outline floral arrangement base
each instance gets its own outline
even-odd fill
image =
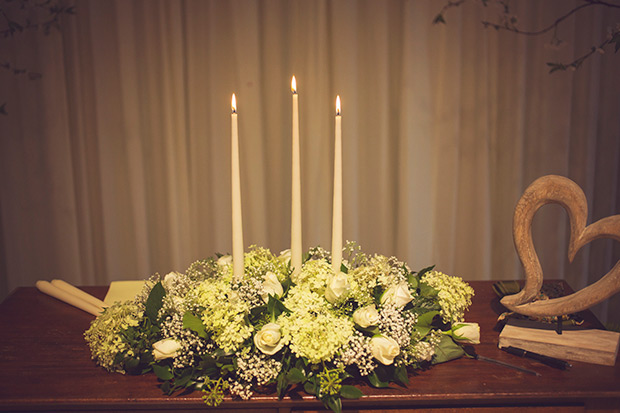
[[[392,382],[408,384],[408,370],[423,368],[463,356],[462,343],[479,343],[479,329],[477,323],[463,323],[464,314],[471,303],[474,290],[460,278],[444,274],[429,267],[417,272],[411,271],[407,264],[394,257],[364,254],[353,242],[344,248],[344,260],[339,273],[332,270],[330,253],[317,246],[305,254],[301,269],[294,273],[290,267],[290,255],[285,252],[277,256],[264,248],[254,246],[245,254],[243,277],[233,277],[232,257],[220,255],[195,262],[184,273],[172,272],[164,276],[154,275],[145,284],[144,290],[132,300],[115,303],[94,321],[84,334],[93,358],[99,365],[112,372],[132,374],[155,373],[165,394],[198,389],[209,406],[220,405],[226,392],[247,400],[259,390],[276,391],[281,398],[293,384],[301,385],[305,391],[321,400],[327,408],[340,412],[342,398],[358,398],[364,396],[358,388],[348,383],[361,378],[376,387],[386,387]]]

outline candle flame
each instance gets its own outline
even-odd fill
[[[292,77],[291,85],[291,89],[294,95],[295,94],[297,93],[296,81],[295,76]]]
[[[339,95],[337,95],[336,104],[336,115],[339,116],[341,111],[341,104]]]
[[[231,102],[232,113],[236,113],[237,109],[236,100],[235,94],[233,92]]]

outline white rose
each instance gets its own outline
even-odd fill
[[[173,286],[176,280],[181,274],[177,272],[173,271],[166,274],[162,282],[163,285],[167,291]]]
[[[452,327],[452,336],[457,342],[469,344],[480,344],[480,328],[478,323],[458,323]]]
[[[402,308],[408,303],[413,300],[413,298],[409,290],[408,283],[405,281],[403,281],[398,284],[390,286],[383,294],[381,298],[381,304],[392,304],[398,308]]]
[[[339,272],[328,279],[327,283],[327,287],[325,292],[325,296],[328,302],[332,303],[332,304],[338,301],[345,296],[349,289],[349,284],[347,274]]]
[[[363,307],[357,309],[353,314],[353,321],[362,328],[366,328],[373,325],[377,325],[379,321],[379,314],[374,304]]]
[[[265,280],[262,285],[262,292],[261,296],[264,302],[268,302],[269,298],[269,294],[280,298],[283,294],[283,288],[281,284],[278,279],[276,274],[270,271],[269,270],[264,277]]]
[[[173,339],[167,338],[169,339],[163,339],[154,343],[153,346],[153,355],[156,360],[160,360],[168,358],[175,357],[182,346],[179,342]]]
[[[279,351],[283,347],[284,343],[281,339],[280,326],[275,323],[267,323],[261,330],[255,334],[254,338],[254,342],[257,348],[263,353],[268,355],[272,355]]]
[[[224,255],[217,259],[217,264],[221,266],[227,266],[232,264],[233,260],[232,255]]]
[[[370,341],[370,347],[372,355],[381,363],[385,365],[391,365],[393,362],[395,357],[400,354],[400,349],[396,341],[388,336],[374,336]]]
[[[286,249],[282,251],[281,251],[279,256],[278,259],[285,263],[286,263],[290,262],[291,258],[291,251],[290,249]]]

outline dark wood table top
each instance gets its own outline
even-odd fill
[[[82,335],[94,317],[39,292],[34,288],[18,288],[0,306],[0,410],[163,410],[182,409],[188,411],[205,409],[200,392],[168,397],[161,393],[155,375],[133,376],[108,373],[93,362]],[[494,330],[500,307],[489,281],[472,281],[471,285],[476,290],[473,304],[466,318],[481,325],[481,344],[474,347],[479,354],[539,372],[540,377],[477,360],[463,358],[410,374],[410,383],[406,388],[395,384],[389,389],[374,389],[362,383],[360,387],[366,396],[358,400],[343,400],[344,409],[394,409],[420,407],[430,408],[466,406],[474,408],[541,405],[566,409],[593,406],[620,407],[620,362],[612,367],[575,362],[570,370],[558,370],[527,359],[517,358],[498,349],[498,331]],[[257,395],[250,401],[226,398],[220,409],[267,411],[310,410],[322,409],[322,404],[304,393],[292,393],[279,402],[274,395]],[[102,299],[108,287],[82,287],[88,292]]]

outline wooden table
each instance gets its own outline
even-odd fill
[[[109,373],[94,364],[82,335],[94,317],[30,288],[19,288],[0,305],[0,324],[2,335],[0,342],[0,410],[93,411],[201,411],[206,409],[199,392],[169,397],[161,394],[155,375],[131,376]],[[358,400],[344,400],[344,410],[361,411],[384,411],[388,409],[447,411],[488,411],[498,407],[505,411],[537,411],[541,409],[564,412],[597,409],[620,409],[620,363],[610,367],[574,362],[572,369],[565,371],[557,370],[527,359],[518,358],[497,349],[499,331],[494,331],[500,304],[491,289],[492,282],[470,282],[476,293],[466,320],[479,322],[481,329],[481,344],[475,347],[479,354],[540,372],[539,377],[481,361],[464,358],[412,374],[407,389],[394,384],[390,389],[379,390],[360,384],[366,396]],[[322,404],[302,392],[291,394],[280,401],[273,395],[257,395],[250,401],[226,398],[219,411],[288,412],[322,410]],[[107,287],[83,287],[92,294],[102,298],[107,291]]]

